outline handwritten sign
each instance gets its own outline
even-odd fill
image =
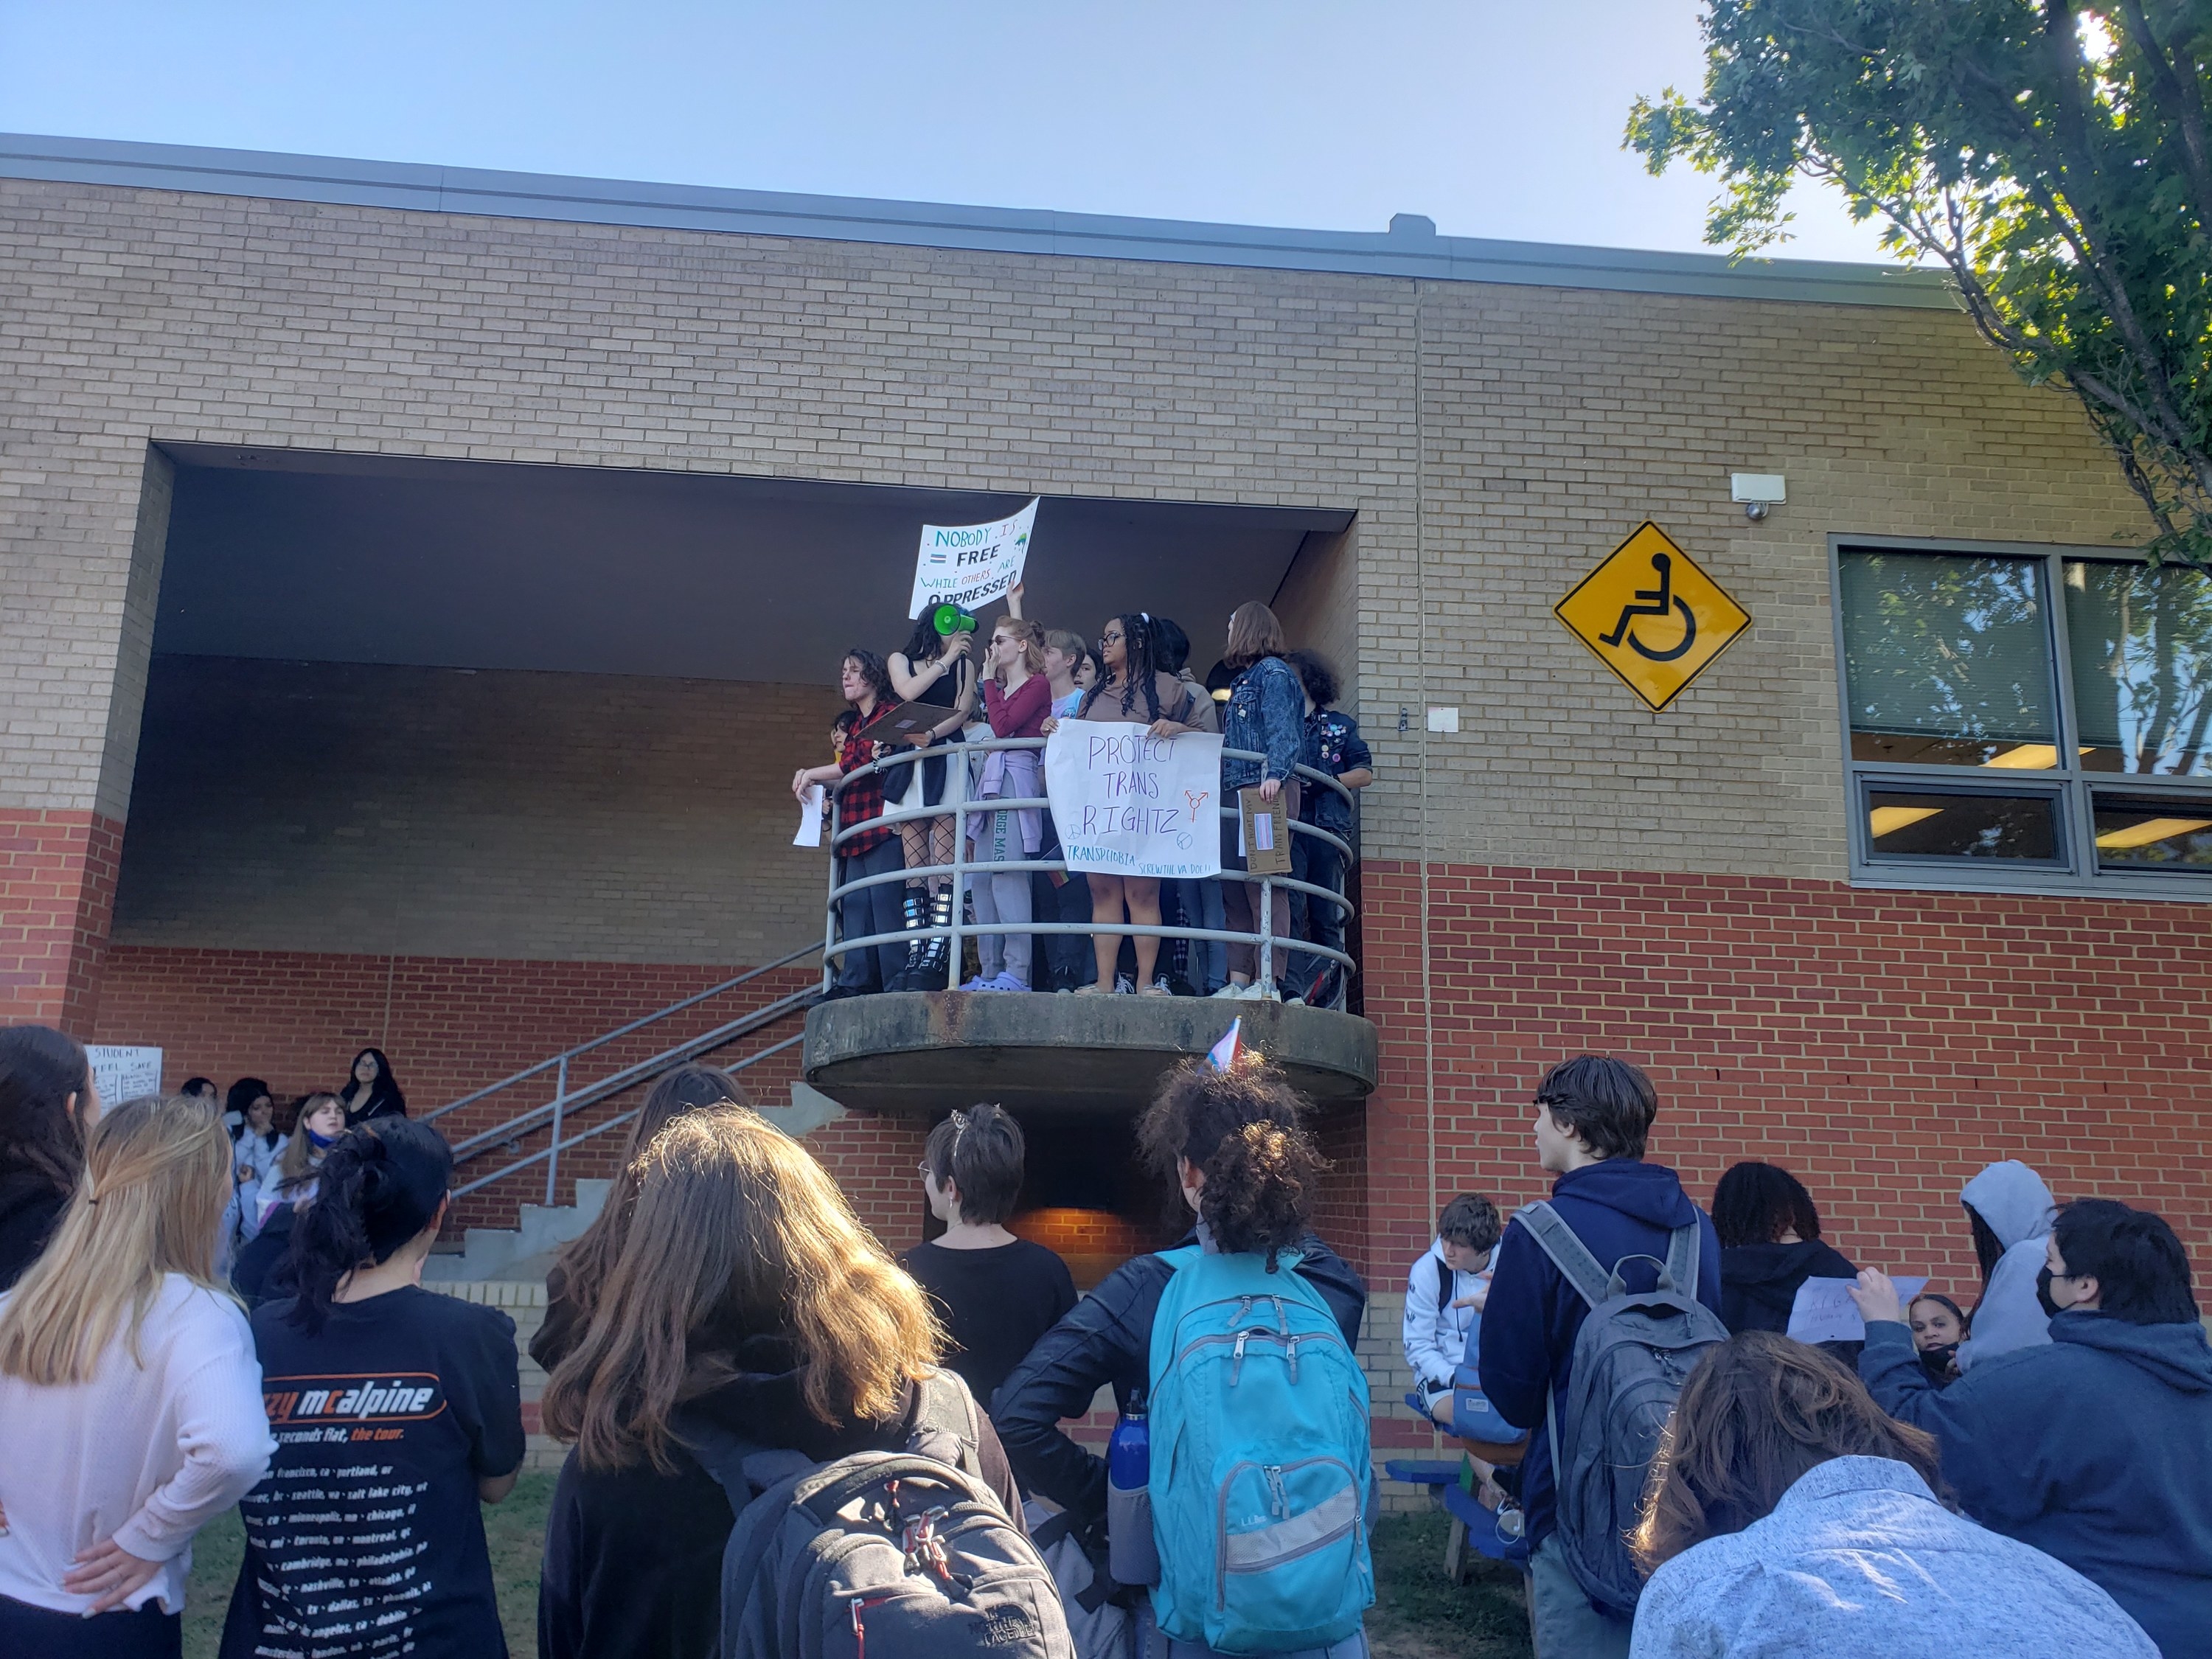
[[[1047,743],[1044,765],[1047,793],[1070,872],[1170,878],[1203,878],[1220,871],[1220,737],[1191,732],[1164,739],[1150,736],[1146,726],[1128,722],[1062,720]]]
[[[87,1051],[96,1090],[104,1105],[112,1106],[133,1098],[161,1093],[163,1049],[157,1046],[88,1045]]]
[[[1009,519],[972,526],[923,526],[909,610],[910,619],[947,602],[969,611],[1005,593],[1021,579],[1039,500],[1035,499]]]
[[[1786,1334],[1800,1342],[1861,1341],[1866,1337],[1863,1321],[1849,1293],[1855,1279],[1808,1278],[1800,1285],[1794,1301]],[[1893,1279],[1901,1302],[1907,1304],[1925,1286],[1926,1278],[1899,1277]]]

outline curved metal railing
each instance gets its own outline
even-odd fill
[[[1042,796],[970,798],[971,763],[994,750],[1043,750],[1047,738],[992,738],[909,748],[846,774],[831,789],[833,852],[851,838],[872,830],[951,816],[956,819],[953,860],[839,881],[839,863],[833,858],[823,946],[825,989],[835,980],[835,963],[850,951],[946,938],[946,989],[958,988],[964,939],[982,935],[1111,935],[1252,945],[1256,955],[1255,984],[1273,984],[1278,953],[1314,957],[1341,966],[1332,1006],[1342,1006],[1357,963],[1344,951],[1312,940],[1276,938],[1273,931],[1273,894],[1278,889],[1332,906],[1347,922],[1356,911],[1342,890],[1287,877],[1226,869],[1212,877],[1161,878],[1248,884],[1260,887],[1255,932],[1240,932],[1183,925],[1050,921],[968,922],[963,918],[968,880],[972,875],[1056,871],[1077,878],[1062,859],[1041,857],[989,862],[968,857],[967,820],[1004,811],[1048,810],[1051,803]],[[838,939],[842,899],[867,887],[912,882],[949,875],[955,895],[950,925]],[[936,805],[901,808],[888,804],[881,815],[847,826],[836,809],[846,787],[864,777],[941,757],[947,763],[945,797]],[[1324,843],[1339,852],[1340,873],[1347,878],[1356,858],[1350,842],[1316,826],[1293,821],[1291,833]],[[1355,798],[1337,779],[1303,764],[1294,769],[1302,786],[1330,789],[1350,805]],[[1260,752],[1224,748],[1223,757],[1266,763]],[[1232,817],[1241,809],[1227,804],[1216,809],[1222,818]]]

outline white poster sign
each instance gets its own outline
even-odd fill
[[[1802,1283],[1794,1300],[1786,1335],[1800,1342],[1863,1341],[1866,1333],[1863,1321],[1849,1293],[1856,1280],[1831,1279],[1808,1279]],[[1898,1277],[1893,1279],[1901,1303],[1908,1305],[1925,1285],[1926,1278]]]
[[[923,526],[908,617],[915,618],[946,602],[969,611],[1006,592],[1021,579],[1039,500],[1035,498],[1015,515],[993,523],[968,526]]]
[[[1062,720],[1046,744],[1046,791],[1070,872],[1171,878],[1200,878],[1220,871],[1220,737],[1205,732],[1154,738],[1138,723]]]
[[[111,1106],[132,1098],[161,1093],[163,1051],[161,1047],[106,1045],[88,1045],[87,1051],[96,1090],[103,1104]]]

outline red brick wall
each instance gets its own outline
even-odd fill
[[[1582,1050],[1615,1053],[1646,1066],[1662,1095],[1650,1155],[1677,1167],[1701,1204],[1729,1163],[1754,1158],[1788,1165],[1813,1189],[1830,1240],[1854,1260],[1970,1286],[1976,1279],[1959,1188],[1986,1161],[2018,1157],[2039,1170],[2060,1198],[2100,1194],[2158,1209],[2177,1227],[2204,1273],[2212,1231],[2207,1145],[2212,1125],[2212,937],[2203,906],[2037,896],[1878,891],[1822,881],[1453,866],[1430,869],[1438,1194],[1480,1189],[1507,1206],[1541,1194],[1528,1121],[1534,1082],[1550,1061]],[[1365,867],[1367,1012],[1382,1034],[1382,1084],[1369,1106],[1367,1269],[1392,1279],[1431,1236],[1418,866],[1371,862]]]
[[[121,823],[91,811],[0,811],[0,1021],[56,1024],[83,1039],[94,1032],[103,953],[106,947],[123,831]]]

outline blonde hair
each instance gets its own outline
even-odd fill
[[[1031,676],[1043,676],[1046,672],[1042,659],[1042,650],[1046,641],[1045,631],[1040,623],[1002,614],[993,625],[993,635],[1003,630],[1021,641],[1024,671]],[[994,674],[1004,686],[1003,675]]]
[[[217,1107],[204,1097],[135,1099],[100,1117],[89,1135],[84,1174],[49,1245],[21,1279],[0,1316],[0,1373],[46,1387],[91,1381],[101,1354],[121,1330],[134,1363],[144,1364],[138,1345],[143,1324],[168,1273],[180,1273],[204,1288],[226,1294],[213,1276],[213,1252],[229,1188],[232,1148]]]
[[[944,1340],[921,1291],[858,1222],[836,1186],[806,1152],[749,1109],[731,1106],[699,1109],[673,1119],[631,1165],[637,1194],[628,1231],[582,1339],[553,1372],[542,1401],[548,1431],[576,1443],[580,1464],[596,1471],[626,1467],[643,1458],[668,1473],[672,1419],[678,1405],[737,1374],[733,1351],[749,1335],[785,1336],[796,1345],[805,1369],[804,1400],[824,1424],[889,1420],[901,1407],[908,1383],[933,1369]]]
[[[325,1091],[311,1094],[302,1100],[295,1115],[294,1126],[276,1167],[277,1178],[270,1192],[292,1192],[313,1176],[326,1149],[314,1147],[308,1133],[307,1120],[327,1105],[337,1105],[343,1112],[343,1102],[337,1095]]]

